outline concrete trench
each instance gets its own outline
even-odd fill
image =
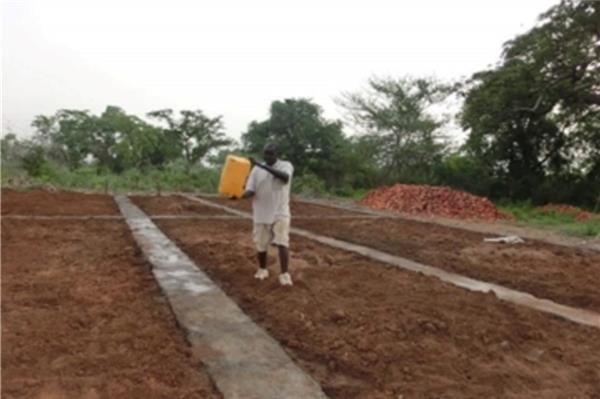
[[[3,215],[2,218],[18,220],[122,220],[125,218],[121,215],[37,215],[16,214],[12,215]],[[193,215],[161,214],[147,216],[152,220],[232,220],[247,219],[247,216],[231,215]],[[329,219],[333,220],[340,219],[378,219],[382,216],[367,215],[351,216],[346,215],[336,216],[299,216],[294,218],[298,220]]]
[[[167,298],[179,323],[184,330],[194,351],[202,354],[202,360],[217,387],[225,399],[239,399],[326,398],[318,383],[297,366],[276,341],[257,325],[184,253],[156,227],[149,217],[145,214],[125,196],[115,196],[115,200],[144,255],[153,266],[152,271],[156,280]]]
[[[334,204],[324,200],[319,200],[303,198],[296,199],[303,203],[322,206],[335,209],[354,212],[358,215],[367,215],[395,219],[400,219],[423,223],[427,223],[434,224],[450,228],[459,229],[476,233],[490,235],[517,235],[527,239],[543,242],[554,245],[587,250],[591,250],[600,252],[600,241],[592,239],[584,239],[568,236],[561,236],[547,232],[546,236],[540,236],[540,232],[536,233],[518,226],[500,225],[496,226],[493,230],[479,223],[471,221],[457,221],[436,219],[432,219],[411,215],[401,215],[386,211],[380,211],[357,205],[348,205]]]
[[[291,232],[332,247],[356,253],[374,260],[404,269],[434,277],[448,283],[471,291],[487,293],[492,291],[499,299],[557,316],[575,323],[600,328],[600,314],[587,310],[560,304],[550,300],[538,298],[526,292],[519,291],[496,284],[474,279],[417,262],[360,245],[313,233],[302,229],[292,228]],[[219,209],[229,212],[240,217],[251,218],[249,213],[241,211],[203,199],[188,195],[183,195],[185,198]]]

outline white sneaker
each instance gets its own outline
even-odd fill
[[[280,274],[279,279],[280,284],[284,286],[289,285],[287,286],[292,286],[293,284],[290,274],[286,272],[287,273]]]
[[[254,276],[256,279],[263,280],[269,277],[269,273],[268,269],[265,269],[259,268],[256,272]]]

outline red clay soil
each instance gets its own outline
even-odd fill
[[[292,199],[290,203],[290,210],[292,215],[292,219],[296,217],[337,216],[361,216],[365,214],[359,213],[353,211],[336,209],[331,207],[299,202]],[[212,197],[201,197],[201,198],[242,211],[251,212],[252,210],[252,200],[234,200]]]
[[[18,214],[27,215],[114,215],[119,213],[118,209],[112,197],[108,195],[75,193],[76,192],[53,192],[41,190],[19,191],[7,189],[2,189],[1,210],[2,215]]]
[[[494,282],[568,305],[600,311],[600,292],[598,280],[600,273],[600,252],[557,246],[529,240],[524,244],[512,245],[482,242],[485,235],[428,223],[423,223],[399,219],[379,219],[373,220],[357,219],[323,220],[294,220],[294,226],[321,234],[374,248],[386,252],[488,282]]]
[[[600,293],[596,277],[600,272],[600,255],[596,251],[575,249],[528,240],[525,245],[512,245],[484,243],[483,239],[490,236],[430,223],[417,222],[401,219],[384,218],[372,220],[359,219],[321,220],[304,220],[297,218],[293,220],[293,226],[366,246],[485,281],[494,282],[568,305],[600,311]],[[292,215],[338,215],[351,216],[354,212],[292,201]],[[226,205],[239,204],[237,208],[248,207],[248,203],[210,199]]]
[[[170,196],[153,197],[147,196],[130,196],[129,198],[148,215],[206,215],[222,215],[227,213],[221,210],[204,205],[177,195]]]
[[[124,223],[113,221],[22,221],[3,219],[2,225],[2,398],[216,398],[220,396],[202,369],[199,359],[195,359],[164,298],[152,277],[148,265],[142,259]]]
[[[424,216],[439,216],[458,219],[472,219],[491,220],[506,219],[505,215],[498,211],[492,202],[488,199],[446,187],[440,187],[424,185],[417,185],[397,184],[390,187],[381,187],[370,192],[361,200],[359,204],[375,209]]]
[[[499,301],[494,296],[466,291],[417,274],[385,266],[350,253],[333,249],[292,235],[291,271],[296,283],[292,288],[279,287],[275,275],[263,283],[254,279],[255,253],[250,237],[251,225],[249,221],[163,220],[157,224],[172,238],[257,322],[269,331],[298,363],[315,378],[332,398],[563,398],[600,398],[600,331],[553,318],[545,314]],[[273,257],[269,268],[276,270]]]

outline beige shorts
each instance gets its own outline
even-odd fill
[[[290,219],[281,219],[272,224],[265,224],[255,223],[253,229],[253,238],[258,252],[267,252],[269,244],[280,246],[289,247],[289,239]]]

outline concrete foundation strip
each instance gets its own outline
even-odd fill
[[[157,215],[149,215],[148,218],[155,220],[196,220],[246,220],[248,216],[228,215],[167,215],[159,214]],[[345,215],[337,216],[330,216],[327,215],[323,216],[295,216],[293,220],[328,220],[351,219],[381,219],[381,216],[364,215],[354,216]]]
[[[527,239],[534,240],[560,246],[569,247],[587,250],[600,251],[600,242],[596,239],[580,239],[575,237],[552,234],[549,236],[542,237],[538,234],[532,233],[527,230],[517,226],[499,225],[494,227],[494,231],[476,222],[433,219],[411,215],[400,215],[385,211],[380,211],[357,205],[350,205],[334,204],[324,200],[320,200],[303,198],[296,198],[299,202],[352,212],[358,215],[365,215],[378,216],[384,218],[407,220],[422,223],[436,224],[442,226],[451,228],[464,230],[476,233],[488,235],[517,235]]]
[[[160,214],[156,215],[149,215],[148,217],[154,220],[185,220],[189,219],[206,220],[232,220],[240,219],[240,217],[235,215],[187,215],[185,214],[181,215]]]
[[[116,201],[142,251],[153,267],[152,271],[158,283],[168,299],[176,317],[194,350],[201,354],[203,362],[217,387],[226,399],[326,398],[319,385],[298,367],[293,362],[276,341],[260,328],[171,241],[162,233],[146,215],[125,196],[114,196]]]
[[[12,215],[3,215],[1,218],[19,220],[123,220],[123,215],[34,215],[14,214]],[[247,216],[230,215],[206,215],[174,214],[159,214],[147,216],[153,220],[234,220],[247,219]],[[352,216],[343,215],[341,216],[299,216],[294,218],[298,220],[329,219],[341,219],[345,218],[356,219],[377,219],[381,216],[366,215]]]
[[[356,253],[381,262],[426,275],[435,277],[443,281],[459,287],[478,292],[492,292],[500,299],[540,311],[555,315],[579,324],[600,328],[600,314],[595,312],[563,305],[550,300],[538,298],[528,293],[519,291],[492,283],[484,282],[413,261],[408,259],[386,253],[367,247],[343,241],[292,227],[291,232],[298,235],[311,239],[329,246]],[[250,214],[186,194],[185,197],[203,204],[227,211],[237,215],[251,218]]]

